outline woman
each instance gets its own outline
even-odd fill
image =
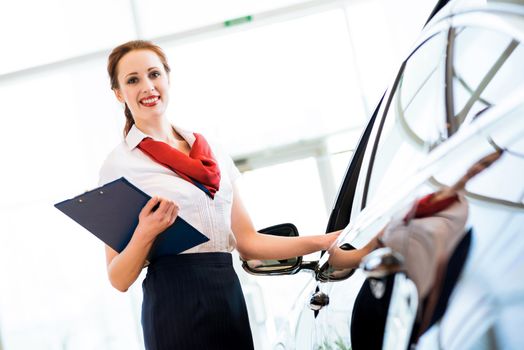
[[[295,238],[270,236],[257,233],[243,204],[235,182],[239,174],[231,159],[214,145],[209,145],[202,135],[189,132],[171,124],[165,113],[169,101],[170,69],[164,54],[158,46],[146,41],[131,41],[115,48],[108,58],[108,71],[115,96],[125,107],[126,125],[124,131],[124,141],[109,154],[100,172],[100,185],[123,176],[147,193],[154,196],[144,207],[139,216],[139,222],[127,247],[120,254],[106,245],[107,270],[111,284],[117,289],[124,292],[132,285],[147,262],[146,257],[156,237],[174,222],[179,214],[208,237],[209,241],[175,256],[162,257],[150,262],[143,286],[142,324],[146,349],[252,349],[253,345],[244,298],[238,280],[231,263],[231,249],[236,248],[244,259],[283,259],[328,249],[339,233]]]

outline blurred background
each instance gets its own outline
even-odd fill
[[[98,171],[107,154],[122,140],[124,112],[110,89],[106,68],[107,56],[113,47],[135,38],[151,40],[164,48],[172,67],[169,118],[175,124],[219,140],[242,170],[241,191],[257,229],[284,222],[294,222],[301,235],[324,233],[333,200],[362,128],[404,57],[412,46],[436,2],[428,0],[329,0],[317,1],[283,0],[276,1],[232,0],[217,1],[117,0],[108,1],[52,0],[1,1],[0,6],[0,120],[3,134],[0,140],[1,164],[0,181],[0,350],[37,349],[143,349],[140,323],[141,285],[144,273],[125,295],[112,288],[107,280],[103,243],[54,208],[53,204],[98,186]],[[252,277],[241,270],[238,255],[233,256],[248,304],[256,349],[271,349],[288,311],[308,276]]]

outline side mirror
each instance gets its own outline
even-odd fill
[[[259,260],[255,259],[244,261],[243,259],[242,267],[247,272],[254,275],[286,275],[293,274],[299,271],[302,263],[302,256],[287,259],[275,260]],[[260,233],[285,237],[297,237],[299,236],[297,227],[290,223],[286,223],[265,228],[259,231]]]

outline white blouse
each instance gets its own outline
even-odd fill
[[[233,184],[240,175],[240,173],[229,156],[217,146],[208,141],[219,166],[221,175],[219,190],[212,199],[203,191],[191,183],[183,179],[174,172],[153,160],[136,147],[144,137],[153,137],[144,133],[133,125],[125,139],[108,155],[100,170],[99,185],[104,185],[121,177],[125,178],[150,196],[160,196],[172,200],[180,206],[179,215],[211,240],[185,251],[184,253],[223,252],[231,252],[237,244],[231,229],[231,214],[233,194]],[[176,131],[192,146],[195,140],[194,133],[175,127]]]

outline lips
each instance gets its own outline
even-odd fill
[[[160,99],[160,96],[147,96],[149,97],[142,98],[139,102],[143,105],[147,107],[151,107],[156,105]]]

